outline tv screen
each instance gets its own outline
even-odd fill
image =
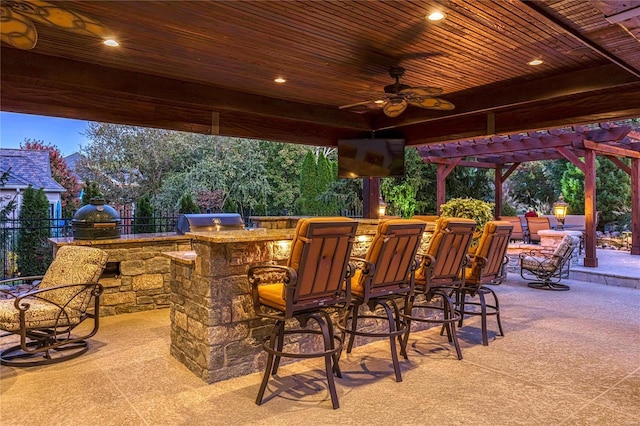
[[[375,177],[400,177],[404,176],[404,155],[405,139],[345,139],[343,140],[338,140],[338,176],[344,178]]]

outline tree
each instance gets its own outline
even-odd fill
[[[133,230],[134,234],[143,233],[147,233],[154,232],[153,217],[153,209],[150,202],[148,197],[144,196],[136,200],[136,205]]]
[[[179,214],[185,214],[200,213],[200,209],[193,199],[190,193],[185,193],[180,197],[178,211]]]
[[[46,144],[42,141],[26,139],[21,145],[21,149],[49,151],[49,155],[52,178],[67,190],[61,194],[62,217],[67,219],[71,218],[79,206],[78,197],[81,187],[75,175],[68,167],[64,158],[59,150],[56,146],[50,144]]]
[[[297,205],[297,210],[299,214],[306,215],[316,215],[319,210],[319,203],[318,198],[320,194],[318,190],[318,175],[317,166],[314,154],[310,149],[305,156],[301,166],[299,182],[300,194]]]
[[[86,181],[83,190],[81,202],[83,206],[89,204],[90,204],[92,198],[99,197],[103,197],[99,190],[96,182]]]
[[[42,188],[36,190],[30,186],[25,189],[19,214],[20,228],[18,232],[17,245],[16,249],[18,270],[22,276],[26,276],[43,275],[52,259],[52,250],[47,240],[51,236],[49,218],[49,203]]]
[[[318,177],[317,182],[317,189],[318,197],[327,192],[331,183],[336,179],[337,175],[333,176],[333,168],[324,153],[320,152],[318,156],[317,165],[317,173]],[[317,201],[318,207],[318,211],[320,215],[336,215],[338,211],[338,206],[336,201],[331,199],[326,202],[322,202],[319,198]]]

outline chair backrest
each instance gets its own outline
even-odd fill
[[[106,265],[108,256],[106,252],[96,248],[80,246],[62,246],[58,250],[55,258],[47,270],[40,284],[39,289],[49,288],[69,284],[78,284],[97,283]],[[82,312],[86,311],[91,299],[91,288],[83,290],[78,287],[69,287],[42,293],[41,297],[58,305],[76,309]]]
[[[307,308],[311,305],[321,306],[327,303],[327,299],[334,298],[344,299],[343,283],[358,223],[352,219],[341,217],[318,217],[299,220],[291,247],[291,252],[287,265],[297,271],[297,283],[291,299],[287,298],[286,302],[292,306],[301,305]]]
[[[454,285],[464,281],[464,276],[461,272],[466,261],[468,251],[477,223],[471,219],[446,217],[439,220],[429,246],[427,254],[416,275],[416,281],[425,281],[427,286],[435,284],[442,285]]]
[[[426,226],[425,222],[417,219],[392,219],[379,222],[375,235],[367,252],[365,260],[372,264],[373,273],[369,275],[360,275],[361,285],[364,290],[364,299],[375,296],[405,292],[413,288],[413,267],[417,250]]]
[[[552,264],[558,267],[560,267],[566,263],[570,258],[574,250],[578,244],[578,239],[566,234],[554,251],[552,255]]]
[[[513,227],[511,234],[511,239],[516,240],[524,240],[524,231],[521,220],[518,216],[501,216],[500,219],[502,221],[508,221]]]
[[[585,215],[566,215],[564,223],[563,229],[577,230],[584,231],[586,226],[585,223]]]
[[[538,231],[543,230],[551,229],[550,223],[548,217],[526,217],[530,241],[540,241],[540,236],[538,235]]]
[[[551,229],[557,229],[558,227],[558,221],[555,215],[551,214],[552,215],[543,215],[540,217],[544,217],[548,218]]]
[[[513,226],[512,222],[500,220],[502,221],[491,221],[486,224],[476,252],[471,264],[469,271],[466,276],[467,283],[480,284],[491,282],[500,277],[509,241],[511,237]],[[519,219],[516,217],[519,223]]]

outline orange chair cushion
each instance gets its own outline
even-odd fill
[[[258,294],[260,303],[280,310],[285,312],[286,308],[286,302],[283,297],[285,289],[284,283],[275,283],[271,284],[267,284],[258,286]]]

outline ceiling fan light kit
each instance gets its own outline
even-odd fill
[[[455,107],[453,103],[437,97],[443,91],[441,88],[425,86],[412,87],[400,82],[400,78],[404,75],[405,69],[401,67],[392,67],[389,71],[389,75],[396,80],[395,82],[384,87],[384,93],[372,100],[341,106],[340,109],[351,108],[357,106],[368,105],[374,107],[381,107],[385,115],[392,118],[399,116],[406,110],[408,105],[426,109],[441,110],[453,110]]]

